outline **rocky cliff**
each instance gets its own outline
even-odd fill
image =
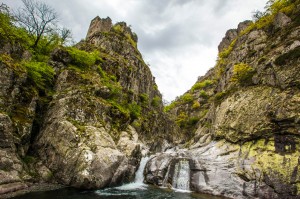
[[[299,169],[300,103],[300,20],[300,10],[299,1],[286,1],[280,5],[271,5],[268,12],[254,23],[247,21],[240,24],[237,29],[229,30],[219,46],[219,54],[216,66],[209,71],[205,76],[199,78],[192,88],[165,109],[176,122],[185,136],[186,142],[181,150],[160,154],[149,161],[145,175],[147,182],[160,185],[171,186],[174,170],[174,165],[183,160],[188,160],[191,172],[190,181],[191,190],[236,198],[299,198],[300,193],[298,167]]]
[[[74,47],[56,47],[48,53],[43,49],[42,53],[36,49],[32,51],[25,48],[22,40],[11,40],[4,35],[1,41],[0,78],[1,82],[0,93],[0,194],[18,190],[29,186],[35,182],[51,182],[86,189],[102,188],[119,184],[132,180],[139,164],[142,154],[161,151],[175,143],[172,135],[176,134],[176,127],[163,111],[162,98],[149,68],[144,62],[142,57],[137,48],[137,35],[123,22],[112,25],[110,18],[102,19],[97,17],[91,23],[86,40],[82,41]]]

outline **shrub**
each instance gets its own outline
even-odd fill
[[[134,103],[129,104],[128,109],[129,107],[130,116],[132,120],[137,119],[140,117],[141,113],[141,108],[137,103],[133,102]]]
[[[28,76],[29,79],[32,80],[37,87],[41,89],[44,89],[52,85],[52,81],[54,77],[54,71],[52,67],[43,62],[28,62],[24,64],[27,70]]]
[[[149,97],[148,94],[144,93],[143,93],[139,95],[140,100],[143,105],[148,105],[149,101]]]
[[[225,97],[225,95],[226,97],[228,93],[226,92],[219,92],[215,94],[214,97],[214,101],[218,102],[222,101]]]
[[[240,64],[235,64],[233,70],[233,75],[231,79],[231,81],[241,83],[239,84],[245,85],[252,82],[252,78],[255,72],[255,70],[250,66],[244,63],[238,63]]]
[[[180,97],[181,102],[184,103],[189,103],[193,101],[193,95],[189,93],[188,93],[184,94],[184,95]]]
[[[193,106],[192,104],[192,109],[199,109],[200,107],[200,103],[198,101],[194,101]]]
[[[201,82],[196,82],[198,83],[194,84],[191,90],[194,92],[196,90],[202,89],[207,87],[213,84],[213,81],[211,80],[205,80]]]
[[[100,59],[96,52],[89,53],[78,49],[73,47],[68,47],[67,50],[71,56],[72,57],[72,61],[71,63],[82,69],[89,67],[95,64],[97,60],[101,60]]]
[[[208,98],[208,94],[203,90],[201,90],[199,94],[200,97],[204,98]]]
[[[221,52],[220,52],[218,56],[221,58],[227,58],[232,51],[236,43],[237,39],[234,39],[228,47],[228,48],[225,49]]]
[[[164,107],[164,112],[168,112],[172,109],[176,107],[178,104],[178,102],[176,101],[172,101],[174,102],[170,102],[172,103]]]
[[[181,112],[176,119],[176,121],[175,121],[177,125],[181,128],[189,128],[194,126],[199,120],[199,118],[197,117],[191,117],[189,118],[187,114],[183,112]]]
[[[159,107],[159,106],[161,103],[161,98],[159,96],[155,96],[152,100],[151,105],[155,107]]]

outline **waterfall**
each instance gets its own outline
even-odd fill
[[[143,189],[145,188],[145,184],[143,183],[144,177],[143,173],[147,162],[149,159],[149,157],[142,157],[139,167],[136,173],[134,182],[127,184],[124,185],[119,187],[116,187],[116,189],[121,190],[128,190],[139,189]]]
[[[187,160],[180,160],[180,161],[176,163],[174,169],[174,173],[173,177],[172,186],[177,189],[184,190],[190,190],[190,170],[189,161]]]
[[[149,157],[142,157],[141,162],[140,160],[140,165],[136,173],[134,183],[138,183],[143,184],[144,176],[143,174],[147,161],[148,163]]]

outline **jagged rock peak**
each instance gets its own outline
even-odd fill
[[[219,52],[220,52],[224,49],[228,47],[234,39],[236,39],[239,34],[253,22],[249,20],[246,20],[246,21],[239,23],[237,29],[231,29],[227,31],[224,37],[220,43],[218,47]]]
[[[111,21],[110,17],[104,18],[103,19],[98,16],[91,21],[90,25],[86,38],[87,39],[91,37],[97,33],[102,32],[109,32],[111,30],[112,26],[112,19]]]
[[[130,25],[129,26],[125,23],[127,22],[117,22],[116,24],[112,24],[112,19],[111,21],[110,17],[105,18],[101,18],[98,16],[91,21],[90,26],[87,33],[86,40],[90,40],[94,37],[97,37],[98,33],[109,32],[113,29],[120,31],[125,34],[129,34],[132,39],[136,42],[138,41],[138,39],[137,35],[133,32],[132,31]]]

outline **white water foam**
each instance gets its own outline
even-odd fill
[[[144,169],[148,160],[149,160],[149,157],[143,157],[141,160],[140,165],[136,173],[134,182],[120,186],[121,187],[117,187],[114,189],[123,190],[127,190],[142,189],[146,189],[146,187],[147,185],[143,183],[144,179],[144,174],[143,176]]]
[[[173,188],[180,190],[187,191],[191,190],[190,189],[190,170],[189,161],[187,160],[180,160],[175,166],[173,179],[172,184]]]

